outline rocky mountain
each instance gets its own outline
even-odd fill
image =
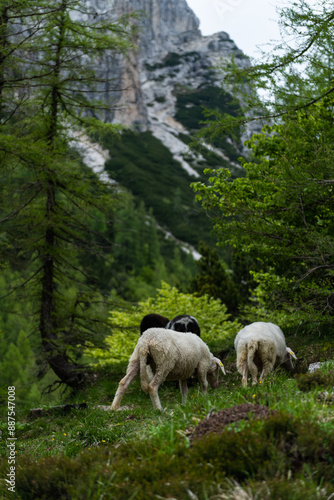
[[[239,66],[249,65],[249,61],[225,32],[203,37],[199,29],[199,21],[185,0],[87,0],[93,12],[98,15],[111,17],[135,11],[141,13],[138,23],[139,29],[137,48],[126,57],[107,56],[100,65],[103,76],[113,75],[119,92],[107,87],[108,110],[102,118],[106,121],[123,123],[133,131],[123,135],[122,141],[103,145],[105,150],[99,153],[99,170],[106,159],[106,149],[110,158],[104,163],[109,176],[128,188],[151,209],[160,226],[178,238],[196,246],[198,238],[205,239],[209,232],[209,227],[198,232],[199,219],[198,208],[194,209],[194,196],[189,183],[201,178],[204,166],[226,166],[238,176],[242,172],[237,160],[242,149],[241,140],[237,143],[229,137],[223,137],[213,145],[208,146],[207,153],[196,156],[189,148],[194,132],[201,127],[203,107],[214,108],[232,114],[239,112],[239,104],[229,92],[221,87],[222,74],[214,67],[223,62],[230,62],[232,55]],[[194,230],[188,231],[193,224]]]

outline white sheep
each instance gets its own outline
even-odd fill
[[[247,377],[249,369],[252,379],[252,383],[254,386],[257,382],[258,369],[261,372],[259,381],[262,382],[263,378],[269,374],[273,369],[279,365],[290,371],[294,368],[291,357],[297,358],[290,348],[286,347],[285,338],[281,329],[276,325],[272,323],[260,322],[255,322],[245,327],[239,331],[234,341],[234,345],[237,355],[236,365],[239,372],[242,376],[242,383],[245,388],[247,385]]]
[[[130,358],[125,377],[120,382],[110,410],[117,410],[124,394],[131,381],[140,374],[141,387],[145,393],[149,393],[154,409],[162,409],[158,394],[159,385],[166,380],[179,380],[183,405],[186,401],[188,391],[187,380],[196,370],[204,395],[209,383],[212,388],[218,387],[218,378],[219,366],[225,374],[222,362],[213,356],[208,347],[198,336],[192,333],[183,333],[162,328],[150,328],[140,337]],[[147,367],[148,362],[154,375],[151,381]]]

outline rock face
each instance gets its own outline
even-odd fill
[[[102,64],[102,72],[106,75],[115,74],[121,93],[110,92],[108,99],[110,106],[103,119],[107,121],[118,122],[141,131],[151,131],[153,135],[169,148],[173,155],[174,159],[178,160],[191,176],[197,177],[198,173],[184,158],[190,154],[184,140],[180,140],[180,134],[189,134],[189,129],[178,117],[178,96],[204,89],[220,88],[221,73],[212,69],[217,64],[234,56],[240,66],[248,65],[248,60],[224,31],[204,38],[199,29],[199,21],[185,0],[88,0],[92,9],[100,15],[110,17],[136,11],[142,14],[139,22],[139,34],[137,42],[138,49],[134,51],[126,58],[106,58]],[[195,104],[188,102],[186,106],[190,108]]]
[[[228,168],[234,178],[244,174],[238,162],[241,153],[245,152],[240,137],[218,136],[210,146],[202,143],[201,155],[188,148],[194,137],[194,133],[203,127],[203,108],[211,108],[233,115],[240,112],[240,106],[231,94],[231,89],[221,87],[222,73],[214,68],[221,63],[230,63],[232,56],[239,67],[248,67],[249,61],[224,31],[204,38],[199,29],[199,21],[185,0],[85,0],[92,17],[114,21],[122,15],[141,12],[140,18],[132,20],[138,27],[138,34],[134,42],[136,48],[124,56],[116,55],[111,51],[89,62],[99,71],[97,87],[98,93],[94,96],[90,88],[92,98],[105,96],[105,109],[98,117],[107,122],[120,123],[131,129],[123,133],[119,141],[108,140],[103,142],[103,148],[98,144],[92,144],[84,134],[79,135],[73,132],[73,145],[81,154],[85,163],[95,171],[103,180],[116,182],[132,193],[137,203],[142,203],[154,219],[156,226],[168,241],[168,255],[174,245],[198,260],[198,242],[203,241],[209,244],[214,244],[210,234],[210,227],[205,212],[195,203],[195,194],[190,185],[195,181],[208,181],[202,171],[208,166]]]
[[[114,5],[115,11],[119,13],[129,13],[133,11],[141,12],[143,15],[140,24],[141,28],[140,39],[140,56],[145,59],[149,59],[158,61],[169,52],[173,52],[175,48],[196,39],[202,38],[199,29],[199,21],[193,12],[188,6],[185,0],[115,0]]]

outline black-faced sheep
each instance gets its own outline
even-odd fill
[[[195,334],[200,337],[201,336],[200,331],[200,327],[195,317],[188,315],[179,315],[169,321],[165,328],[181,332],[190,332]]]
[[[150,328],[155,327],[159,327],[164,328],[169,323],[169,319],[159,314],[151,313],[153,314],[149,314],[145,315],[141,321],[140,328],[140,334],[142,335],[144,331],[145,331]]]
[[[239,331],[234,341],[234,345],[237,355],[236,365],[239,372],[242,376],[242,383],[245,388],[247,384],[248,369],[251,375],[253,386],[257,383],[258,370],[261,374],[259,380],[261,384],[264,377],[268,375],[273,369],[279,365],[290,371],[294,368],[291,357],[297,359],[291,349],[286,346],[284,334],[280,328],[275,324],[263,322],[255,322],[245,327]]]
[[[218,384],[218,378],[219,368],[225,373],[222,362],[211,353],[208,347],[197,335],[190,333],[178,332],[161,328],[150,328],[140,337],[128,364],[126,375],[120,382],[110,410],[118,410],[121,400],[128,386],[135,377],[140,375],[141,386],[144,392],[149,394],[154,408],[161,410],[161,405],[158,394],[159,385],[166,380],[179,380],[183,405],[186,401],[188,391],[187,380],[196,370],[204,395],[209,383],[212,388],[216,388]],[[154,376],[150,379],[147,369],[148,359],[152,368]]]

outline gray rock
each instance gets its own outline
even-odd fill
[[[225,32],[220,32],[204,38],[199,29],[199,21],[185,0],[87,0],[93,13],[105,18],[113,19],[117,16],[134,11],[140,11],[143,15],[138,23],[140,28],[137,44],[139,49],[134,51],[127,57],[116,56],[111,53],[105,56],[103,60],[98,62],[102,77],[114,76],[114,83],[107,90],[107,109],[101,118],[108,122],[118,122],[141,131],[149,130],[170,149],[175,159],[194,177],[198,175],[184,158],[189,152],[188,148],[178,137],[180,133],[190,133],[176,118],[176,93],[178,89],[197,89],[212,85],[221,88],[222,72],[212,69],[219,64],[230,61],[233,55],[239,67],[248,67],[249,61]],[[115,87],[123,90],[115,92]],[[255,130],[250,129],[250,134]]]

